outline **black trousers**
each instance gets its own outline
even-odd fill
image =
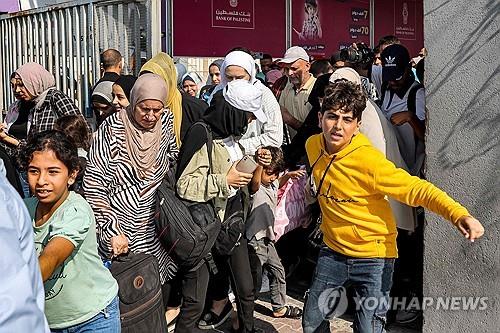
[[[239,331],[245,333],[251,333],[254,327],[254,319],[253,315],[254,309],[255,291],[250,266],[249,260],[247,240],[242,238],[240,241],[240,245],[235,248],[230,256],[214,256],[218,271],[217,274],[211,277],[209,287],[211,299],[216,300],[222,300],[226,298],[228,294],[230,281],[236,299],[237,311],[239,323]]]
[[[174,333],[189,333],[193,332],[203,312],[209,279],[209,270],[208,266],[205,262],[197,270],[185,272],[179,271],[175,279],[166,283],[162,289],[164,300],[170,306],[175,306],[178,301],[178,297],[176,294],[179,284],[181,289],[182,302]]]

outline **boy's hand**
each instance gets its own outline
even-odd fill
[[[484,233],[484,228],[478,220],[473,217],[469,216],[461,216],[457,221],[456,226],[461,233],[468,239],[472,242],[476,239],[480,238]]]
[[[261,165],[261,166],[266,167],[270,165],[272,158],[271,153],[269,150],[261,148],[260,148],[256,151],[255,156],[256,161]]]
[[[290,178],[295,179],[300,178],[306,174],[306,170],[302,169],[298,169],[300,170],[291,171],[286,174],[288,174]]]
[[[411,112],[407,111],[403,111],[401,112],[395,113],[391,116],[390,120],[392,123],[393,124],[397,126],[404,124],[411,121],[413,117],[413,115]]]

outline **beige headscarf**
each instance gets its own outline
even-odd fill
[[[143,65],[140,72],[147,71],[156,74],[162,77],[166,83],[168,88],[168,95],[164,103],[165,107],[170,109],[174,117],[174,132],[178,146],[180,146],[180,134],[182,119],[182,96],[177,87],[177,75],[176,68],[172,59],[169,55],[163,52],[160,52],[150,60]]]
[[[164,80],[160,76],[150,73],[139,76],[132,89],[130,95],[131,103],[127,108],[120,111],[120,116],[124,124],[126,136],[126,148],[132,163],[138,170],[141,177],[145,175],[146,171],[151,169],[154,165],[158,154],[160,145],[162,124],[160,119],[152,129],[143,129],[134,119],[134,114],[136,105],[145,100],[156,100],[164,103],[167,98],[167,86]]]
[[[15,72],[22,81],[24,85],[31,95],[35,97],[34,101],[37,103],[37,107],[44,101],[48,90],[55,87],[55,80],[54,76],[43,67],[39,64],[34,62],[28,62],[17,69]]]

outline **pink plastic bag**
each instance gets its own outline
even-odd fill
[[[309,211],[306,206],[305,199],[305,190],[307,179],[307,175],[305,175],[297,179],[289,179],[287,183],[278,190],[278,202],[275,213],[275,222],[274,229],[276,241],[284,234],[298,227],[305,225],[309,222]]]

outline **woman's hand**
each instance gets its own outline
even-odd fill
[[[468,239],[472,242],[476,239],[480,238],[484,233],[484,228],[478,220],[473,217],[469,216],[461,216],[457,221],[456,226],[459,231]]]
[[[239,188],[244,186],[248,184],[252,178],[254,174],[239,172],[236,168],[237,161],[231,167],[228,172],[226,176],[226,180],[228,185],[234,188]]]
[[[121,235],[111,237],[110,244],[111,242],[112,254],[113,256],[117,256],[121,254],[129,252],[128,251],[128,240],[124,234],[119,234]]]

